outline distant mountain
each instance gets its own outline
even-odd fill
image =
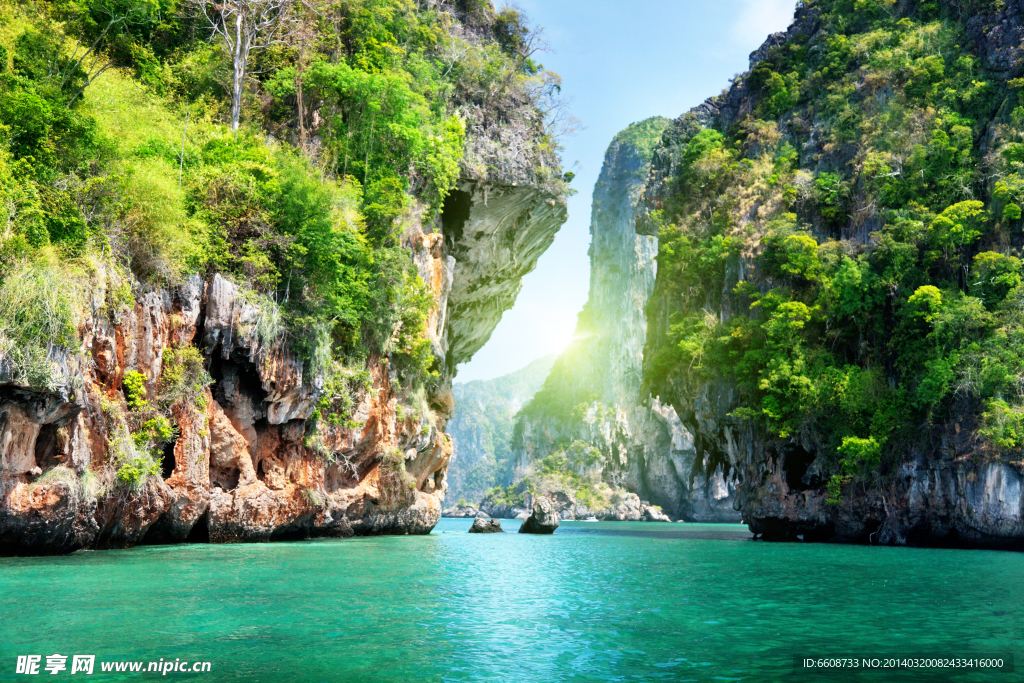
[[[521,370],[493,379],[453,384],[456,405],[453,416],[448,425],[447,432],[454,439],[455,451],[448,472],[449,491],[446,499],[448,504],[454,504],[464,497],[469,503],[479,502],[486,490],[496,485],[506,485],[512,482],[513,460],[510,443],[515,416],[540,388],[549,374],[557,355],[552,354],[532,362]]]

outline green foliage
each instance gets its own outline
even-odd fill
[[[149,408],[149,403],[147,399],[146,376],[142,373],[136,370],[129,370],[124,375],[122,382],[127,406],[130,411],[135,412],[140,412]]]
[[[167,443],[175,438],[175,431],[170,421],[164,416],[159,415],[144,421],[140,429],[132,434],[133,439],[137,448],[141,449],[145,449]]]
[[[151,476],[160,476],[162,458],[154,454],[153,444],[148,438],[149,434],[137,437],[130,432],[126,420],[117,406],[105,406],[105,410],[111,422],[111,434],[108,444],[108,460],[115,470],[115,484],[124,491],[137,492],[143,489]],[[174,436],[168,420],[162,418],[152,422],[148,428],[154,436],[168,433],[167,440]]]
[[[977,254],[974,258],[971,291],[979,296],[988,308],[992,309],[1003,301],[1012,290],[1021,284],[1021,259],[989,251]]]
[[[926,322],[932,322],[936,314],[942,308],[942,295],[939,289],[932,285],[925,285],[918,288],[908,299],[908,311],[913,318],[921,319]]]
[[[985,211],[983,201],[971,200],[955,204],[947,208],[933,220],[929,228],[929,235],[933,244],[942,250],[947,259],[958,262],[960,253],[973,244],[981,237]]]
[[[3,280],[0,286],[0,357],[6,357],[12,361],[16,378],[27,386],[53,390],[57,377],[51,362],[51,353],[55,350],[69,350],[77,347],[77,326],[83,315],[83,298],[77,276],[73,269],[41,263],[16,266]]]
[[[425,323],[434,300],[400,243],[411,222],[432,223],[460,175],[467,134],[458,106],[504,121],[511,115],[530,122],[524,143],[551,156],[558,147],[542,123],[541,103],[558,81],[529,58],[536,39],[522,13],[481,3],[465,16],[473,23],[473,41],[447,8],[402,0],[348,0],[326,10],[296,14],[302,36],[251,56],[241,131],[231,132],[225,124],[228,104],[223,74],[230,66],[226,54],[207,40],[174,0],[63,0],[43,5],[18,3],[2,10],[8,29],[0,33],[0,200],[8,220],[0,236],[0,287],[21,286],[20,264],[72,259],[115,260],[143,284],[176,283],[188,273],[221,273],[235,281],[262,312],[254,330],[260,355],[276,344],[291,344],[305,359],[310,380],[337,361],[349,367],[372,355],[388,356],[406,388],[421,386],[437,374]],[[63,344],[52,338],[40,339],[25,321],[0,318],[0,347],[35,384],[51,381],[44,351]],[[160,401],[199,400],[193,381],[167,378]],[[128,282],[111,294],[110,315],[118,316],[131,292]],[[97,73],[93,66],[108,63],[124,68]],[[81,62],[81,54],[93,44],[97,49]]]
[[[524,494],[528,489],[522,485],[510,485],[504,487],[498,486],[487,490],[484,495],[484,500],[495,506],[522,507],[525,505],[525,501]]]
[[[766,266],[781,277],[793,277],[808,280],[817,280],[820,264],[818,257],[818,244],[814,237],[807,234],[787,234],[783,232],[770,233],[765,242],[766,249],[764,259]]]
[[[791,33],[784,43],[770,48],[731,96],[746,97],[752,115],[721,129],[704,129],[696,118],[682,118],[665,131],[659,155],[665,177],[648,220],[660,229],[657,284],[648,309],[649,333],[644,362],[644,389],[687,405],[711,391],[731,396],[730,416],[776,438],[797,438],[825,455],[828,503],[840,504],[844,487],[893,476],[895,464],[922,443],[931,448],[948,429],[974,429],[997,453],[1020,448],[1018,411],[1024,397],[1024,278],[1021,261],[1020,207],[1024,205],[1024,110],[1018,85],[986,72],[965,31],[969,14],[940,11],[941,3],[898,3],[887,0],[825,0],[816,3],[816,34]]]
[[[630,125],[615,136],[613,143],[627,145],[635,149],[638,157],[646,162],[651,159],[654,149],[661,139],[662,134],[671,121],[665,118],[655,116]]]
[[[878,465],[881,455],[881,446],[873,436],[866,439],[857,437],[844,437],[837,451],[844,456],[840,461],[840,465],[844,474],[852,475],[860,471],[873,469]]]
[[[163,349],[162,354],[162,368],[158,386],[158,398],[161,405],[168,408],[176,403],[188,407],[193,407],[198,413],[205,413],[206,405],[205,388],[213,383],[212,378],[203,366],[203,356],[199,349],[193,346],[176,346]]]
[[[832,173],[823,173],[815,179],[815,198],[817,202],[819,213],[829,226],[836,227],[843,225],[848,219],[846,212],[846,204],[849,193],[849,189],[841,177]]]
[[[982,426],[979,430],[979,434],[990,443],[1001,450],[1017,450],[1024,446],[1024,410],[1021,406],[1011,405],[1002,400],[996,399],[988,402],[985,410],[982,414]]]
[[[138,490],[143,486],[150,476],[156,476],[160,474],[160,462],[150,457],[135,457],[121,465],[117,470],[116,475],[117,483],[129,489]]]
[[[326,374],[324,387],[310,418],[313,422],[322,420],[333,426],[345,425],[350,419],[360,393],[368,391],[371,386],[371,379],[368,372],[362,368],[346,367],[336,360]]]

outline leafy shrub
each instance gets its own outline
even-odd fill
[[[160,404],[168,408],[177,402],[193,408],[200,413],[204,413],[206,409],[205,388],[214,382],[203,366],[204,360],[200,350],[192,346],[176,346],[163,349],[162,355],[162,368],[158,388],[158,393]]]
[[[335,360],[325,376],[324,386],[310,419],[315,422],[322,420],[333,426],[346,425],[356,405],[358,393],[368,391],[372,383],[369,374],[365,369],[348,367]]]
[[[857,437],[844,437],[838,451],[844,456],[840,461],[843,472],[847,474],[855,474],[862,471],[874,469],[879,463],[881,455],[881,446],[873,436],[866,439]]]
[[[1019,406],[1013,406],[1000,399],[995,399],[988,402],[985,410],[982,414],[982,427],[978,430],[981,436],[1000,450],[1014,450],[1024,447],[1024,410]]]
[[[146,385],[147,379],[144,374],[136,370],[129,370],[124,375],[122,383],[128,409],[132,412],[138,412],[149,409],[149,403],[147,399],[147,392]]]
[[[124,490],[137,492],[143,489],[151,476],[159,476],[161,472],[161,458],[154,456],[151,450],[137,445],[122,416],[115,415],[113,428],[108,446],[108,459],[115,469],[115,484]]]
[[[41,265],[23,265],[8,274],[0,285],[0,356],[6,355],[12,362],[17,378],[26,385],[47,389],[54,389],[57,377],[50,361],[51,349],[71,349],[77,346],[77,325],[83,314],[81,288],[74,270]]]
[[[974,274],[971,286],[972,292],[976,292],[990,309],[1002,302],[1010,291],[1021,284],[1021,259],[989,251],[977,254],[974,258]]]
[[[170,421],[165,417],[158,415],[145,421],[142,425],[140,429],[132,434],[133,439],[137,448],[142,449],[151,449],[173,440],[175,437],[175,430]]]
[[[823,173],[815,179],[815,199],[818,205],[818,211],[828,226],[837,227],[847,222],[846,205],[849,193],[849,189],[841,177],[832,173]]]

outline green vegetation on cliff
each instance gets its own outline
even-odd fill
[[[652,117],[628,126],[611,140],[595,190],[591,223],[591,274],[589,299],[579,314],[572,342],[559,356],[542,387],[517,415],[511,446],[519,454],[520,476],[527,476],[531,490],[560,486],[593,510],[604,506],[607,491],[602,478],[617,487],[625,484],[621,469],[627,458],[619,455],[630,449],[619,440],[618,415],[631,412],[641,401],[635,385],[639,373],[643,323],[636,301],[645,299],[654,275],[649,263],[655,246],[650,238],[637,236],[633,228],[633,210],[640,187],[646,177],[653,151],[670,121],[662,117]]]
[[[534,361],[521,370],[493,379],[454,384],[455,407],[446,431],[453,437],[455,452],[448,474],[449,500],[465,499],[474,504],[478,503],[487,491],[493,487],[510,484],[514,477],[514,455],[511,449],[511,439],[515,416],[523,404],[535,394],[550,372],[555,356],[549,355]]]
[[[849,482],[883,476],[916,450],[938,448],[945,435],[973,434],[967,447],[995,457],[1024,447],[1024,295],[1021,266],[1024,183],[1024,64],[1012,65],[1010,76],[987,73],[964,23],[972,16],[1005,8],[999,2],[895,2],[891,0],[816,0],[804,3],[787,41],[772,43],[744,82],[717,102],[728,113],[744,98],[753,114],[717,117],[708,129],[690,114],[667,132],[660,153],[660,189],[649,185],[650,222],[661,231],[657,291],[647,315],[652,324],[645,359],[645,383],[655,393],[696,401],[707,386],[721,381],[740,390],[734,419],[754,424],[780,440],[796,440],[831,456],[829,494],[836,502]]]
[[[592,309],[594,304],[587,302],[579,314],[573,340],[558,358],[542,387],[522,409],[521,416],[536,419],[551,419],[567,423],[581,420],[593,402],[599,399],[603,385],[596,382],[597,376],[584,377],[580,367],[600,364],[601,360],[595,357],[600,335],[608,331],[600,329],[597,319],[600,313]],[[631,154],[638,162],[638,180],[642,180],[654,150],[670,120],[656,116],[632,124],[616,135],[611,144],[612,149],[618,146],[632,148]],[[597,265],[592,262],[592,271]]]
[[[0,7],[0,199],[6,218],[0,234],[0,350],[14,358],[20,382],[47,387],[45,353],[75,346],[75,326],[85,310],[85,290],[106,287],[106,314],[132,304],[132,288],[178,283],[190,273],[227,275],[268,313],[270,341],[286,337],[316,372],[368,354],[387,355],[409,383],[418,383],[436,371],[424,325],[432,298],[400,243],[408,225],[434,220],[460,173],[467,136],[464,109],[492,114],[538,103],[552,92],[558,80],[529,58],[530,31],[516,10],[496,11],[486,0],[462,0],[443,7],[402,0],[328,0],[277,3],[274,25],[255,41],[269,44],[249,55],[236,108],[233,103],[231,46],[211,28],[232,7],[245,22],[253,11],[246,0],[219,5],[201,0],[64,0],[47,4],[24,0]],[[540,123],[536,139],[552,153],[558,147]],[[54,280],[75,285],[55,290]]]

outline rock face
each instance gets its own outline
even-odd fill
[[[704,472],[729,472],[727,480],[718,479],[708,490],[734,499],[751,531],[768,539],[796,539],[865,543],[956,546],[1024,549],[1024,465],[1017,461],[1002,461],[977,452],[977,440],[960,423],[921,428],[919,443],[900,455],[902,461],[887,477],[885,486],[864,485],[846,493],[838,504],[828,504],[827,479],[821,464],[829,454],[812,438],[777,438],[733,415],[738,403],[738,387],[719,380],[706,382],[695,392],[669,379],[654,388],[656,396],[674,407]],[[660,224],[655,214],[671,200],[688,140],[705,126],[725,131],[753,112],[758,99],[747,73],[726,92],[696,107],[667,128],[655,154],[638,211],[637,232],[654,237]],[[965,20],[966,31],[981,65],[996,82],[1024,75],[1022,39],[1024,35],[1024,2],[1008,0]],[[750,58],[751,69],[765,58],[773,47],[812,41],[823,34],[815,3],[803,3],[790,30],[773,35]],[[802,157],[821,160],[818,167],[828,169],[829,154],[817,137],[818,125],[787,114],[779,129],[800,147]],[[646,361],[654,359],[677,306],[658,285],[647,308],[651,326]],[[744,253],[731,275],[756,282],[754,255]],[[742,312],[725,296],[722,305],[709,313],[723,321]],[[857,233],[842,236],[867,242],[868,223]],[[910,7],[900,3],[900,13]]]
[[[412,220],[403,243],[435,298],[428,334],[446,372],[428,396],[434,418],[398,417],[402,397],[386,358],[368,359],[369,387],[357,390],[352,421],[343,426],[321,426],[314,436],[307,422],[324,385],[288,347],[262,341],[257,332],[262,311],[220,274],[207,281],[194,276],[178,287],[137,292],[133,308],[111,314],[102,289],[92,292],[92,312],[79,328],[80,348],[51,354],[57,379],[46,389],[18,385],[0,358],[0,554],[66,553],[82,548],[125,547],[141,543],[238,542],[361,534],[427,534],[440,518],[453,442],[443,432],[452,409],[451,373],[486,341],[502,312],[513,304],[524,274],[530,271],[566,217],[564,199],[529,185],[507,187],[473,179],[446,209],[438,226],[424,226]],[[124,406],[123,379],[129,369],[143,373],[148,397],[155,396],[161,377],[164,350],[182,345],[200,348],[213,383],[199,405],[175,405],[172,418],[179,435],[164,455],[162,475],[150,476],[137,491],[118,489],[109,451],[118,426],[111,416]],[[384,467],[387,453],[398,453],[404,468]]]
[[[658,237],[635,233],[636,206],[648,172],[652,149],[669,121],[655,118],[631,126],[617,136],[609,148],[593,195],[590,296],[577,327],[576,342],[559,358],[540,395],[518,418],[513,443],[518,479],[528,474],[532,464],[576,442],[598,450],[599,463],[590,463],[579,475],[596,475],[613,487],[626,489],[661,506],[674,517],[695,521],[740,521],[740,515],[734,508],[735,472],[726,465],[713,466],[698,454],[693,438],[671,405],[641,399],[641,382],[644,346],[647,330],[645,306],[655,284]],[[618,519],[611,510],[584,510],[585,516],[604,514]],[[547,396],[547,405],[537,405]]]
[[[467,533],[503,533],[499,520],[494,519],[486,519],[478,516]]]
[[[448,473],[449,500],[481,501],[486,490],[498,485],[504,486],[512,483],[514,472],[514,460],[510,446],[515,416],[541,386],[548,375],[556,356],[550,355],[533,362],[521,370],[493,379],[453,384],[455,407],[446,432],[452,437],[454,450]]]
[[[458,505],[442,510],[441,516],[449,518],[474,518],[482,513],[477,508],[470,505]]]
[[[532,514],[523,522],[518,533],[539,534],[552,534],[559,525],[559,518],[551,502],[546,498],[539,498],[533,503]]]
[[[565,487],[555,487],[539,492],[538,496],[530,492],[524,481],[512,489],[524,499],[522,506],[505,503],[496,505],[486,497],[481,507],[481,514],[487,514],[495,518],[512,519],[524,519],[529,517],[535,500],[544,500],[549,503],[559,519],[573,521],[585,520],[592,518],[602,521],[673,521],[661,509],[631,492],[617,491],[611,496],[607,506],[593,509],[578,501],[574,492]]]

